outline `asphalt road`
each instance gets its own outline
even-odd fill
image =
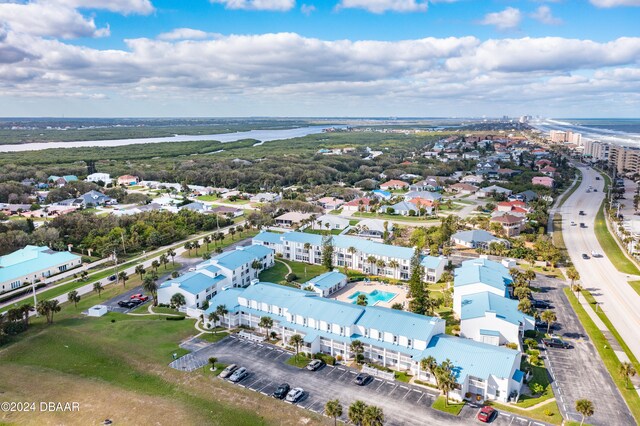
[[[347,406],[356,400],[381,407],[385,414],[385,425],[427,425],[441,426],[474,424],[479,407],[470,405],[465,406],[459,416],[454,416],[432,409],[431,405],[437,396],[437,391],[411,385],[396,381],[388,381],[377,378],[365,386],[357,386],[352,381],[358,372],[344,366],[326,366],[319,371],[313,372],[285,364],[291,354],[275,346],[251,342],[235,336],[231,336],[190,354],[171,364],[177,370],[189,370],[206,365],[208,358],[215,355],[221,363],[228,364],[235,363],[248,369],[251,375],[237,384],[268,396],[284,381],[294,387],[302,387],[306,393],[305,398],[296,405],[318,413],[323,413],[325,403],[331,399],[339,399],[344,408],[345,415],[340,419],[346,421]],[[492,424],[503,425],[541,426],[545,424],[508,413],[501,412]],[[274,400],[274,404],[282,403]]]
[[[557,317],[557,323],[551,332],[560,336],[574,347],[570,349],[549,348],[541,352],[552,378],[552,386],[559,407],[566,419],[580,422],[581,417],[575,410],[575,402],[579,399],[590,399],[595,405],[595,414],[587,420],[590,425],[634,425],[634,420],[627,406],[612,380],[593,344],[588,337],[562,289],[565,285],[562,281],[538,275],[534,283],[542,292],[533,294],[535,298],[550,302]]]
[[[604,179],[596,180],[599,173],[590,168],[580,167],[583,174],[582,182],[578,188],[559,210],[563,218],[563,234],[566,247],[576,268],[580,274],[583,287],[590,291],[598,302],[612,323],[636,357],[640,357],[640,296],[626,283],[629,277],[616,269],[606,255],[598,258],[583,259],[581,255],[585,253],[591,255],[592,250],[605,254],[595,235],[594,228],[595,217],[605,195],[603,191],[604,185]],[[570,221],[577,223],[584,222],[587,227],[571,226]],[[598,192],[586,192],[590,185],[596,188]],[[585,212],[585,216],[578,215],[581,210]]]

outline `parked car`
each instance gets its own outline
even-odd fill
[[[481,422],[488,423],[492,421],[497,415],[497,411],[492,407],[488,406],[484,406],[478,413],[477,415],[477,419],[481,421]]]
[[[143,301],[139,299],[130,299],[128,302],[133,305],[136,306],[137,306],[142,303],[143,303]]]
[[[130,296],[130,299],[137,299],[143,301],[143,302],[148,300],[149,298],[149,297],[139,293],[140,294],[135,294]]]
[[[108,277],[108,280],[111,281],[115,281],[117,277],[115,276],[117,275],[112,275]]]
[[[118,306],[129,309],[134,307],[137,306],[136,304],[130,301],[126,300],[123,300],[118,302]]]
[[[369,383],[373,378],[372,376],[366,373],[360,373],[355,377],[354,381],[357,385],[362,386],[363,386]]]
[[[585,254],[587,253],[582,253],[582,258],[586,260],[590,259],[589,255]]]
[[[570,225],[572,226],[576,226],[576,223],[573,221],[571,221]]]
[[[299,401],[303,396],[305,391],[301,388],[297,387],[297,388],[292,389],[287,393],[286,397],[286,401],[288,402],[295,403]]]
[[[236,383],[247,377],[249,373],[247,369],[243,367],[241,367],[234,371],[229,378],[230,381]]]
[[[559,348],[568,349],[571,347],[568,343],[559,338],[545,338],[541,340],[543,341],[542,342],[545,347]]]
[[[325,362],[319,359],[315,359],[308,363],[308,364],[306,367],[306,369],[311,371],[315,371],[321,368],[325,365]]]
[[[598,192],[598,190],[597,189],[593,189],[593,192]]]
[[[537,308],[538,309],[548,309],[552,308],[552,305],[548,302],[543,300],[533,299],[531,301],[533,307]]]
[[[595,180],[600,180],[600,177],[597,177],[596,175]]]
[[[586,223],[580,223],[580,227],[582,228],[586,228],[588,227],[584,224]]]
[[[601,256],[597,251],[593,250],[592,249],[591,255],[592,257],[597,258],[601,257]]]
[[[227,378],[238,369],[238,365],[234,364],[232,364],[228,366],[219,374],[220,379],[221,378]]]
[[[579,211],[579,215],[583,216],[587,215],[583,212],[585,211]]]
[[[278,388],[273,392],[272,396],[278,399],[284,399],[287,395],[291,389],[290,385],[287,383],[283,383],[278,386]]]

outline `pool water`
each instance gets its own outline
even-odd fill
[[[362,294],[366,295],[368,305],[375,305],[379,302],[388,302],[392,300],[397,294],[395,293],[375,290],[369,293],[358,291],[347,297],[355,304],[359,295]]]

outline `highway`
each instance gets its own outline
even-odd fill
[[[627,284],[628,278],[639,279],[636,277],[621,273],[613,265],[600,245],[596,237],[594,229],[594,223],[597,212],[605,196],[603,179],[596,180],[600,175],[596,170],[580,166],[583,176],[582,183],[558,211],[562,216],[562,225],[564,241],[573,262],[581,277],[582,286],[590,291],[612,323],[636,357],[640,357],[640,296]],[[602,257],[595,258],[591,256],[592,251],[602,254]],[[586,193],[590,185],[598,191]],[[582,259],[582,253],[589,255],[589,259]],[[587,228],[581,228],[579,223],[584,223]],[[584,211],[585,215],[579,215],[579,211]],[[577,225],[571,226],[572,220]]]

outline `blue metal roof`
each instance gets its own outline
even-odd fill
[[[448,359],[453,363],[457,382],[464,383],[465,376],[469,375],[479,378],[486,379],[490,374],[500,378],[506,378],[511,377],[511,370],[519,353],[518,351],[499,346],[482,343],[468,339],[442,334],[433,337],[426,348],[420,355],[421,359],[432,355],[439,364]]]
[[[480,335],[482,335],[498,337],[500,336],[500,333],[496,330],[479,329]]]
[[[443,262],[445,262],[445,259],[440,257],[428,256],[424,256],[421,262],[421,266],[431,269],[437,269],[439,265]]]
[[[237,250],[240,250],[250,254],[256,258],[260,259],[273,253],[273,249],[267,247],[262,245],[257,244],[253,245],[241,247],[237,247]]]
[[[358,325],[368,328],[385,331],[396,335],[405,336],[412,339],[428,340],[428,337],[432,335],[435,327],[440,323],[443,330],[445,321],[441,319],[412,313],[410,312],[374,306],[367,306],[364,313],[358,322]]]
[[[80,257],[67,251],[54,251],[45,246],[38,246],[28,245],[22,249],[16,251],[4,256],[0,256],[0,282],[10,281],[24,276],[31,275],[39,271],[45,270],[80,259]],[[52,271],[52,275],[61,271]]]
[[[219,292],[213,297],[209,301],[209,307],[205,311],[205,317],[212,312],[216,312],[215,311],[219,305],[224,305],[229,312],[232,313],[236,312],[239,306],[238,300],[238,296],[242,294],[243,289],[239,288],[228,288],[230,289],[223,290]]]
[[[196,270],[196,271],[189,272],[175,279],[165,282],[159,287],[163,288],[168,287],[175,283],[178,283],[180,288],[194,295],[198,294],[215,285],[220,281],[226,279],[226,277],[222,275],[212,278]]]
[[[515,325],[522,323],[526,318],[533,322],[534,318],[524,314],[518,310],[518,301],[503,297],[490,292],[481,292],[463,296],[461,303],[461,319],[464,320],[475,318],[484,317],[486,312],[495,312],[497,317]]]
[[[506,293],[506,286],[512,282],[510,275],[508,273],[504,274],[494,268],[478,264],[472,264],[464,265],[454,271],[454,287],[469,285],[480,283],[490,286],[503,291]]]
[[[241,265],[250,264],[258,257],[244,250],[233,250],[231,251],[222,253],[211,258],[211,260],[216,262],[218,266],[222,266],[231,270],[234,270],[243,266]]]
[[[518,369],[516,369],[513,374],[512,379],[518,382],[522,383],[522,382],[524,378],[524,372]]]
[[[500,263],[484,258],[473,259],[467,260],[462,262],[462,267],[473,265],[480,265],[494,270],[506,276],[510,277],[509,269]]]
[[[484,230],[468,230],[464,231],[458,232],[452,235],[453,239],[461,240],[469,243],[478,242],[489,242],[501,239]]]
[[[319,289],[329,289],[340,283],[346,279],[346,275],[336,271],[330,271],[322,274],[306,282],[303,286],[310,285],[312,284],[315,287]]]
[[[260,241],[275,244],[281,244],[282,242],[281,240],[282,234],[278,233],[271,232],[265,231],[261,231],[260,233],[253,237],[254,242],[255,241]]]

